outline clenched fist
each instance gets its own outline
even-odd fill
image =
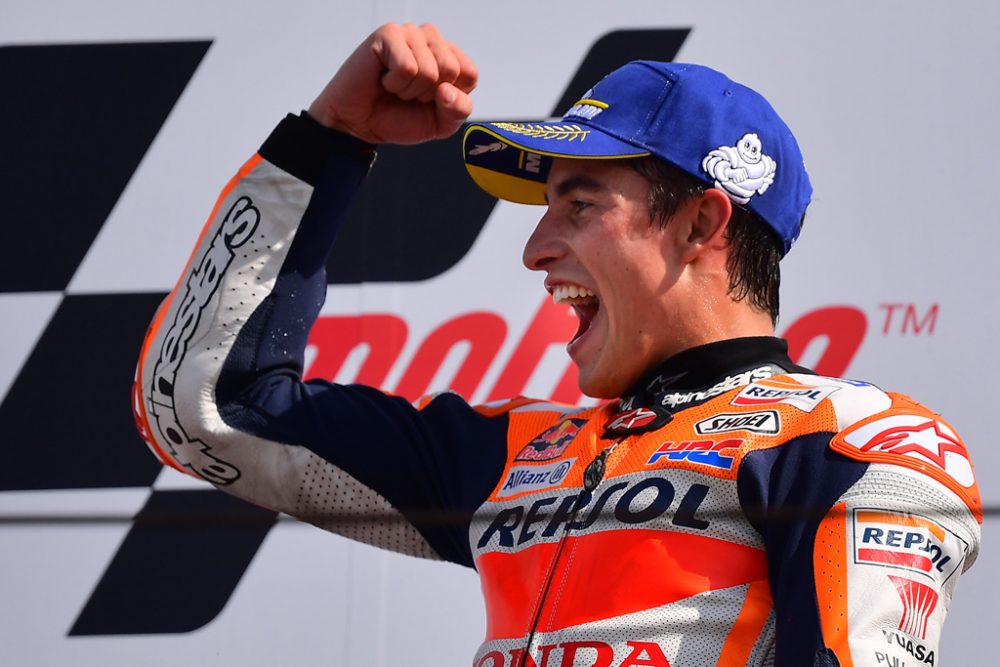
[[[390,24],[379,27],[353,52],[309,108],[308,113],[320,123],[372,143],[412,144],[448,136],[455,132],[472,112],[472,104],[469,94],[475,87],[478,75],[474,64],[457,46],[444,40],[434,25]]]

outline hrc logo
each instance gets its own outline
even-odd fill
[[[647,465],[651,465],[665,458],[670,461],[678,461],[685,460],[693,463],[726,470],[732,469],[737,451],[744,443],[744,439],[734,438],[721,441],[707,440],[695,440],[675,442],[669,441],[663,443],[655,450],[647,461]]]

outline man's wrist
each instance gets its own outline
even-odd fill
[[[288,114],[278,125],[262,145],[259,152],[265,159],[311,185],[316,185],[320,174],[331,156],[336,155],[354,160],[367,170],[375,159],[375,146],[346,133],[324,126],[304,110],[298,115]]]

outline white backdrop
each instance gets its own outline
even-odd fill
[[[903,1],[826,3],[657,1],[481,4],[444,0],[376,0],[362,3],[175,0],[171,3],[100,0],[90,2],[3,0],[0,45],[205,39],[214,42],[69,284],[69,293],[164,292],[171,288],[218,191],[285,113],[306,105],[356,43],[383,21],[431,21],[466,50],[481,68],[475,118],[537,117],[548,114],[588,48],[599,36],[617,28],[692,28],[677,59],[708,64],[763,92],[795,130],[816,190],[802,238],[783,265],[783,313],[779,330],[821,307],[846,304],[863,312],[869,326],[847,374],[915,396],[953,423],[969,445],[987,508],[1000,505],[1000,453],[992,449],[992,378],[1000,374],[996,345],[999,223],[993,184],[1000,132],[995,116],[1000,104],[1000,5],[990,0],[944,3]],[[475,573],[451,566],[405,559],[286,521],[270,532],[223,612],[203,629],[183,634],[71,637],[66,633],[130,527],[128,521],[93,524],[0,523],[0,663],[12,665],[159,665],[176,664],[419,665],[468,663],[485,630]],[[502,316],[511,332],[472,399],[484,399],[544,296],[540,278],[520,267],[520,248],[540,211],[501,202],[465,259],[444,274],[419,284],[330,287],[325,315],[388,311],[406,320],[412,334],[386,384],[393,386],[427,332],[457,315],[486,309]],[[962,580],[946,626],[938,664],[994,664],[993,637],[1000,558],[994,548],[995,516],[987,516],[981,559]],[[54,293],[0,293],[0,398],[9,389],[61,298]],[[0,492],[0,515],[135,514],[149,491],[140,489]],[[527,390],[548,395],[566,361],[554,347]],[[196,484],[164,471],[155,483],[158,490]],[[822,342],[806,351],[806,364],[820,357]],[[447,367],[436,377],[439,388],[450,381]]]

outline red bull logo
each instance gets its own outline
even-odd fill
[[[516,461],[547,461],[560,457],[579,432],[581,427],[586,424],[586,420],[570,418],[545,431],[525,446],[515,458]]]

